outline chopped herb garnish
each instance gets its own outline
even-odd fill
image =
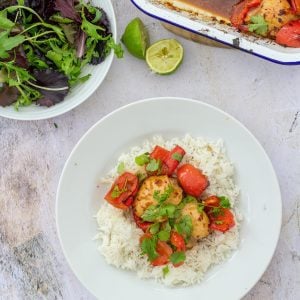
[[[127,191],[126,185],[125,183],[125,187],[121,189],[120,189],[118,185],[115,185],[112,191],[111,196],[112,198],[116,198],[120,196],[123,193]]]
[[[144,221],[152,222],[156,220],[159,216],[159,207],[154,205],[150,205],[144,212],[142,216],[141,216]]]
[[[187,216],[183,216],[179,221],[179,222],[174,225],[175,230],[180,234],[184,235],[187,239],[189,239],[191,235],[193,227],[192,222],[192,220],[190,216],[186,215]]]
[[[250,18],[251,24],[249,24],[248,28],[250,32],[254,32],[259,35],[266,36],[266,35],[268,31],[268,24],[265,20],[263,16],[259,15],[255,15]]]
[[[221,199],[220,200],[220,206],[224,208],[231,208],[230,201],[227,197],[223,196],[221,196],[217,198]]]
[[[174,264],[178,264],[185,261],[186,257],[184,252],[174,252],[170,257],[170,261]]]
[[[124,162],[120,162],[117,168],[117,172],[120,174],[122,174],[125,170],[125,163]]]
[[[160,230],[162,231],[158,232],[158,238],[162,241],[168,241],[170,238],[170,231],[166,230]]]
[[[204,208],[205,207],[203,203],[199,203],[197,207],[198,212],[201,213],[203,212]]]
[[[169,267],[168,265],[166,266],[162,269],[163,273],[163,277],[164,277],[170,272]]]
[[[153,196],[154,199],[159,203],[165,202],[170,196],[174,189],[172,185],[170,184],[169,184],[165,191],[160,195],[160,192],[158,191],[154,191]]]
[[[159,160],[154,159],[150,159],[150,162],[147,164],[146,169],[146,170],[150,172],[154,172],[160,169],[161,163],[161,161]]]
[[[176,206],[172,204],[164,204],[160,206],[159,214],[162,218],[163,217],[173,218],[175,214],[176,210]]]
[[[156,250],[157,241],[155,237],[150,237],[152,238],[147,238],[143,239],[142,243],[141,244],[142,253],[147,255],[150,261],[152,261],[159,256]]]
[[[135,158],[135,163],[140,166],[142,166],[150,162],[150,159],[148,151],[147,153],[145,153],[136,157]]]
[[[181,161],[183,157],[180,153],[176,152],[172,154],[172,157],[173,159],[179,161],[177,162],[181,162]]]
[[[160,223],[156,223],[152,225],[151,225],[149,230],[151,234],[155,234],[159,231],[160,225]]]
[[[137,175],[139,182],[140,183],[144,181],[147,177],[147,174],[138,172]]]

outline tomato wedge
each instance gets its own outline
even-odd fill
[[[210,211],[207,213],[210,221],[210,229],[219,231],[223,232],[223,233],[227,231],[235,225],[234,217],[232,213],[229,209],[225,208],[221,208],[221,209],[220,213],[216,215],[211,211]]]
[[[185,242],[183,236],[178,233],[179,232],[173,231],[171,233],[170,241],[173,246],[175,246],[177,251],[186,251],[186,247]]]
[[[184,149],[181,147],[177,145],[170,151],[170,152],[164,163],[167,167],[168,171],[167,175],[170,176],[175,170],[179,164],[181,160],[185,154],[186,153]]]
[[[151,152],[150,157],[151,158],[158,160],[160,160],[162,164],[159,173],[161,175],[168,175],[168,176],[172,175],[179,164],[181,159],[185,154],[185,150],[181,147],[177,145],[170,151],[167,150],[159,146],[155,146],[154,150]]]
[[[171,247],[165,242],[158,240],[156,250],[159,255],[156,259],[155,259],[150,263],[154,266],[158,266],[167,264],[169,262],[169,258],[173,252]]]
[[[234,27],[241,29],[246,17],[248,13],[251,9],[256,7],[260,5],[261,4],[261,0],[243,0],[241,1],[235,5],[234,5],[230,19],[231,22]]]
[[[129,200],[128,201],[129,198],[134,196],[138,189],[138,177],[135,175],[131,173],[127,172],[125,172],[117,178],[108,192],[104,197],[109,203],[115,207],[125,210],[132,204],[133,200],[133,198]]]
[[[300,20],[295,20],[297,21],[292,21],[284,25],[278,32],[276,36],[276,42],[281,45],[290,47],[299,48],[300,48]]]
[[[289,1],[290,3],[292,8],[292,12],[296,14],[300,12],[300,0],[291,0]]]
[[[168,156],[170,152],[167,150],[159,146],[155,146],[154,150],[151,152],[150,157],[151,158],[158,160],[160,160],[162,162],[166,161],[165,160]]]
[[[186,193],[190,195],[195,197],[199,197],[208,186],[209,182],[207,178],[201,171],[190,164],[184,164],[178,168],[177,173],[178,180],[181,186]]]
[[[220,204],[220,199],[216,196],[212,195],[214,196],[210,196],[203,201],[203,203],[205,206],[212,207],[218,207]]]
[[[153,223],[151,222],[144,221],[133,212],[133,217],[135,222],[137,226],[143,230],[145,233],[148,229]]]

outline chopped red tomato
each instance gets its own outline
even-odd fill
[[[127,172],[125,172],[116,179],[111,188],[105,196],[104,198],[112,205],[118,208],[125,210],[131,205],[133,201],[129,200],[128,199],[133,196],[134,196],[138,189],[138,177],[135,175],[131,173]]]
[[[284,25],[278,32],[276,36],[276,42],[281,45],[290,47],[299,48],[300,48],[300,20],[295,20],[297,21],[292,21]]]
[[[180,166],[177,172],[178,181],[185,192],[190,195],[195,197],[199,197],[202,193],[208,186],[209,182],[207,178],[200,170],[189,164],[185,164],[181,166]]]
[[[242,29],[241,24],[242,26],[244,22],[246,17],[250,10],[260,5],[261,4],[261,0],[243,0],[233,6],[232,14],[231,15],[230,20],[233,26],[237,28]]]
[[[208,207],[218,207],[220,204],[220,199],[216,196],[212,195],[214,196],[210,196],[203,201],[203,204]]]
[[[159,255],[156,259],[151,262],[152,265],[154,266],[158,266],[166,264],[169,262],[169,258],[173,252],[171,247],[165,242],[158,240],[156,248],[156,250]]]
[[[161,168],[159,172],[159,175],[168,175],[168,176],[172,175],[179,164],[181,160],[185,154],[185,150],[179,146],[177,145],[170,151],[167,150],[159,146],[155,146],[154,150],[151,152],[150,157],[151,158],[158,160],[160,160],[161,164]]]
[[[144,221],[133,212],[133,217],[135,222],[137,226],[143,230],[145,232],[147,231],[149,227],[153,224],[152,222],[148,222]]]
[[[222,231],[220,232],[225,232],[231,228],[235,225],[234,217],[232,213],[229,209],[225,208],[221,208],[219,213],[217,214],[213,213],[213,211],[211,210],[207,213],[210,221],[210,228],[213,230]]]
[[[300,1],[298,0],[292,0],[288,1],[290,2],[292,8],[292,12],[296,14],[300,12]]]
[[[177,145],[171,150],[168,156],[165,161],[165,165],[167,166],[168,171],[167,175],[170,176],[175,170],[179,164],[186,152],[185,151],[183,148]]]
[[[159,161],[164,162],[167,157],[168,157],[169,153],[169,151],[159,146],[155,146],[154,150],[151,152],[150,157],[151,158],[158,160],[161,160]]]
[[[141,244],[143,240],[147,238],[151,238],[152,236],[152,234],[147,232],[145,233],[141,236],[139,241],[140,241]]]
[[[173,231],[171,233],[170,241],[173,246],[175,246],[177,251],[186,251],[186,247],[185,242],[183,236],[178,233],[179,232]]]

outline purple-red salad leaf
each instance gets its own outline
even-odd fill
[[[85,52],[86,41],[87,37],[86,33],[80,29],[77,40],[76,41],[76,55],[78,58],[82,58]]]
[[[81,18],[79,14],[76,11],[74,4],[74,0],[56,0],[55,3],[55,10],[60,12],[60,13],[63,17],[68,18],[75,21],[79,23],[81,22]]]
[[[13,104],[17,99],[19,95],[18,89],[15,87],[10,87],[6,84],[3,84],[2,88],[1,86],[0,89],[0,106],[4,107]]]
[[[32,75],[36,78],[35,85],[44,88],[36,88],[41,93],[42,97],[36,101],[38,105],[50,107],[64,100],[65,96],[67,95],[69,91],[68,80],[67,76],[55,70],[51,69],[45,70],[34,70]],[[67,88],[62,90],[58,90],[56,89]]]

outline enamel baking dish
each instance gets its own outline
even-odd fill
[[[193,19],[187,15],[182,14],[153,3],[148,0],[131,0],[132,3],[140,10],[146,14],[161,21],[168,23],[189,31],[211,39],[233,47],[267,60],[275,63],[287,65],[300,65],[300,48],[289,48],[281,46],[270,40],[244,34],[240,33],[235,29],[233,27],[210,20],[197,20]]]

